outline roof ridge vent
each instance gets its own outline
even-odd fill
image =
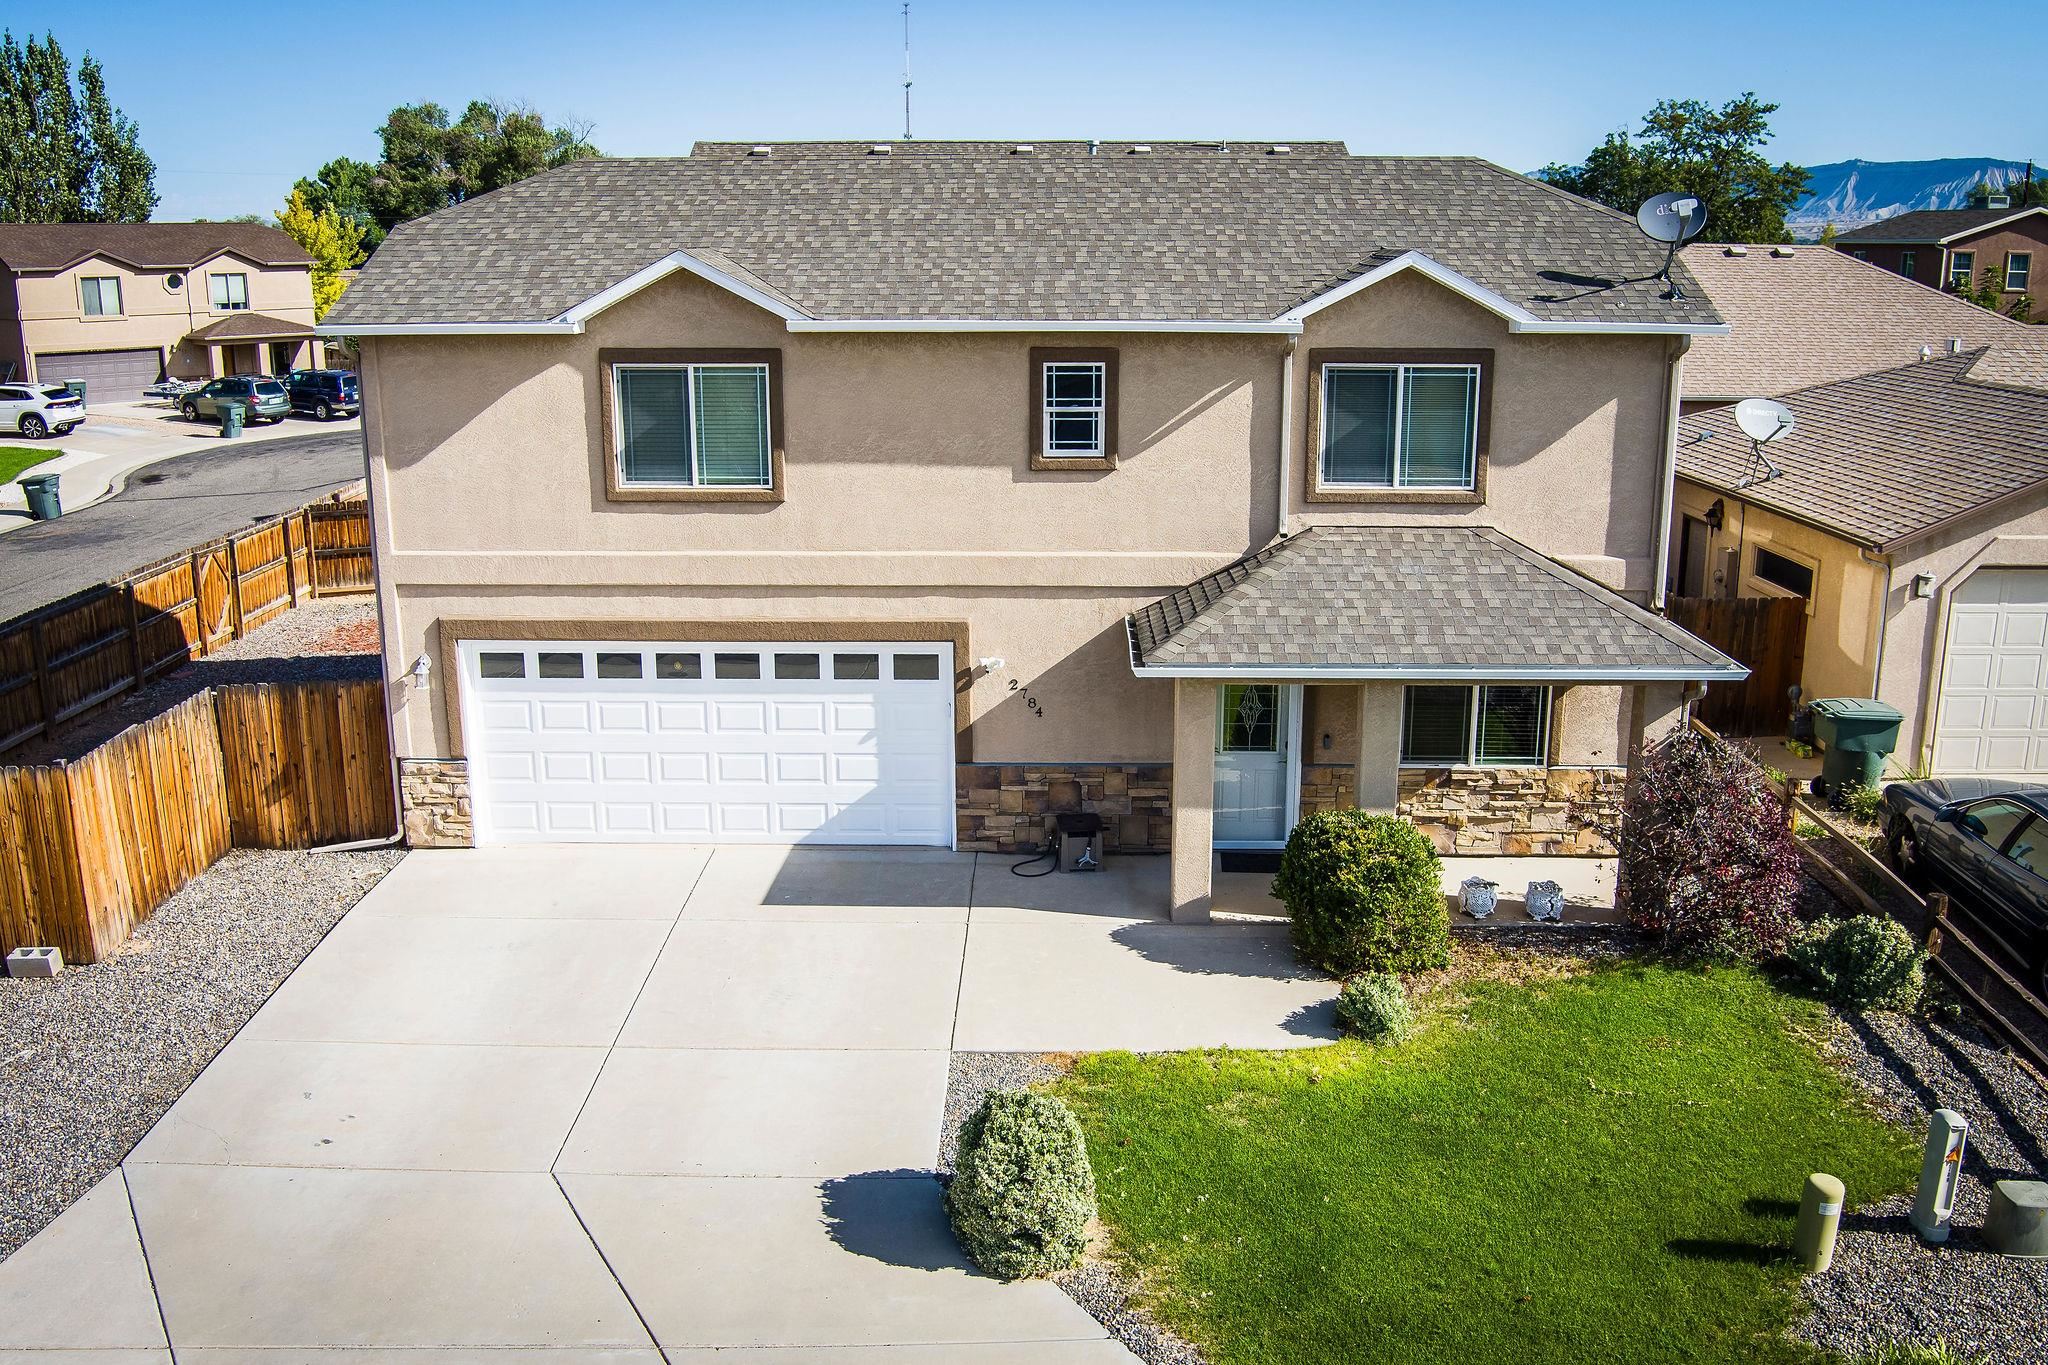
[[[765,157],[771,154],[771,147],[767,144],[755,144],[750,146],[747,154],[752,157]]]
[[[1772,248],[1772,256],[1780,259],[1794,257],[1796,253],[1793,247],[1785,245],[1777,245]]]
[[[1730,245],[1724,248],[1724,255],[1733,258],[1745,258],[1748,254],[1747,246],[1742,245]]]
[[[876,143],[869,146],[867,150],[868,155],[885,157],[890,155],[892,150],[890,144],[884,143]]]
[[[1293,147],[1288,144],[1274,144],[1268,148],[1268,155],[1288,155],[1292,153]]]
[[[1027,143],[1020,143],[1014,145],[1011,150],[1013,155],[1027,155],[1035,152],[1035,145]]]
[[[1128,153],[1135,155],[1149,154],[1153,150],[1151,144],[1134,144],[1128,148]]]

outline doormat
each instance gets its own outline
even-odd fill
[[[1221,871],[1227,873],[1275,873],[1279,870],[1281,853],[1273,850],[1224,850],[1219,853]]]

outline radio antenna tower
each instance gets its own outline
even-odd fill
[[[911,95],[912,85],[910,61],[910,0],[906,0],[902,7],[903,25],[903,44],[904,140],[911,140],[913,136],[911,122]]]

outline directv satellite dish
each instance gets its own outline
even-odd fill
[[[1752,441],[1753,453],[1752,466],[1738,485],[1739,488],[1778,477],[1781,471],[1772,464],[1763,451],[1767,444],[1793,431],[1797,420],[1788,406],[1774,400],[1759,398],[1744,399],[1736,405],[1734,414],[1737,425]]]
[[[1636,218],[1639,228],[1650,239],[1667,244],[1667,255],[1662,269],[1653,278],[1662,278],[1668,286],[1667,299],[1682,300],[1686,298],[1671,274],[1671,266],[1678,248],[1701,235],[1706,224],[1706,208],[1700,197],[1680,191],[1656,194],[1638,207]]]

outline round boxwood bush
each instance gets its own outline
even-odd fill
[[[1909,1010],[1918,1005],[1924,992],[1926,955],[1903,925],[1887,918],[1863,915],[1844,921],[1820,919],[1794,937],[1788,952],[1793,963],[1827,999],[1848,1008]]]
[[[1338,975],[1373,972],[1407,973],[1446,966],[1449,953],[1449,917],[1442,890],[1440,864],[1432,843],[1411,824],[1392,816],[1343,809],[1317,812],[1299,821],[1289,837],[1272,890],[1290,913],[1293,942],[1303,960]]]
[[[1347,981],[1341,989],[1336,1008],[1337,1020],[1345,1031],[1367,1042],[1393,1042],[1406,1035],[1412,1025],[1412,1012],[1400,979],[1389,973],[1369,972]]]
[[[1097,1212],[1094,1182],[1080,1126],[1068,1105],[1056,1098],[1025,1091],[1000,1091],[991,1093],[962,1127],[954,1176],[946,1192],[946,1206],[958,1241],[977,1266],[1004,1280],[1046,1275],[1078,1265],[1085,1250],[1088,1225]]]

